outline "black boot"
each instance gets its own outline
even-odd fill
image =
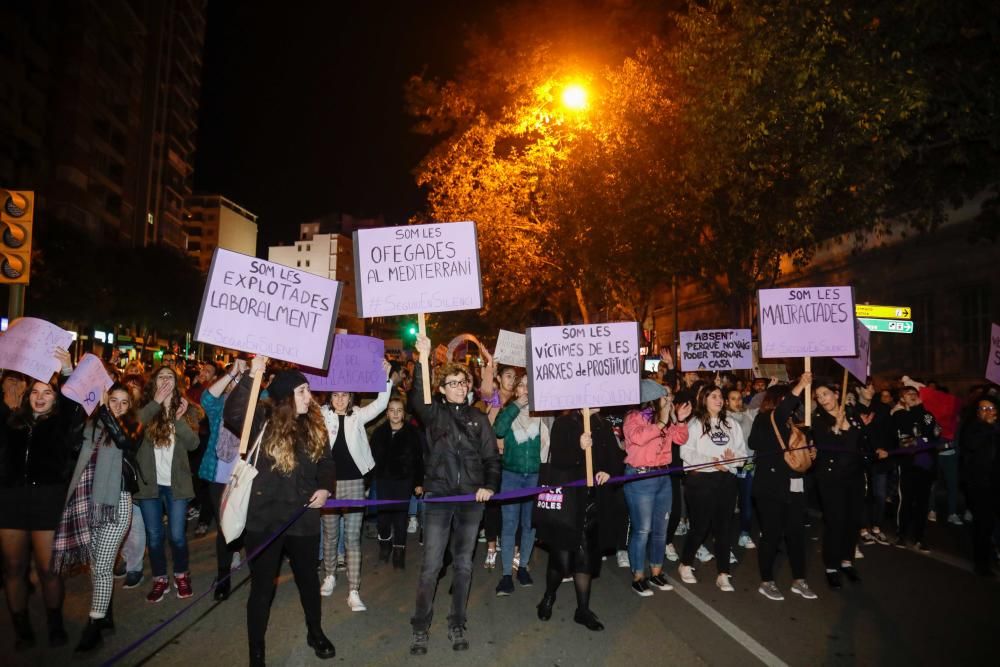
[[[555,594],[551,595],[545,594],[541,601],[537,606],[538,613],[538,617],[540,620],[547,621],[551,619],[552,611],[555,600]]]
[[[405,569],[405,558],[406,546],[395,546],[392,550],[392,564],[395,569]]]
[[[331,641],[326,637],[319,625],[309,628],[307,635],[307,645],[314,649],[316,656],[321,659],[327,659],[335,657],[335,648]]]
[[[35,636],[30,621],[28,611],[12,613],[12,619],[16,637],[15,646],[15,650],[23,650],[34,647],[36,643]]]
[[[81,653],[89,652],[100,646],[103,642],[100,622],[104,619],[98,619],[90,618],[82,633],[81,638],[74,652]]]
[[[224,573],[220,572],[217,577],[213,595],[214,601],[224,601],[229,598],[231,591],[231,578],[228,571]]]
[[[384,540],[379,537],[379,559],[381,562],[388,563],[393,549],[391,540]]]
[[[115,634],[115,627],[113,615],[113,597],[109,602],[105,615],[102,619],[97,619],[98,624],[103,633],[111,634]]]
[[[64,628],[62,611],[61,607],[59,608],[46,610],[48,623],[48,646],[53,647],[65,646],[68,642],[68,636]]]
[[[265,645],[263,641],[258,644],[251,643],[249,649],[249,667],[266,667],[265,658]]]

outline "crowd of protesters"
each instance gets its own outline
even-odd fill
[[[379,506],[372,517],[380,560],[405,571],[408,535],[422,543],[410,653],[427,654],[434,596],[444,568],[453,570],[447,630],[454,650],[468,649],[467,604],[477,542],[486,543],[483,565],[490,571],[501,561],[496,596],[505,597],[534,584],[531,572],[536,546],[548,551],[537,618],[549,621],[561,582],[572,582],[576,599],[575,622],[594,632],[605,627],[590,605],[591,587],[606,559],[631,571],[630,589],[643,599],[672,589],[664,565],[674,561],[682,584],[697,585],[696,569],[715,559],[715,586],[733,593],[730,565],[756,550],[762,597],[782,601],[775,555],[783,546],[791,571],[789,591],[806,599],[818,598],[806,579],[805,528],[811,511],[822,513],[822,561],[828,590],[861,583],[861,547],[882,544],[928,552],[927,523],[940,519],[957,528],[970,523],[974,571],[991,577],[997,552],[1000,498],[996,388],[979,387],[963,400],[943,387],[905,377],[885,389],[803,374],[791,382],[678,372],[666,348],[657,369],[641,381],[639,406],[538,415],[528,408],[528,381],[522,369],[496,365],[484,351],[484,364],[435,363],[431,400],[426,400],[420,364],[385,361],[386,388],[367,403],[350,393],[313,394],[301,371],[260,357],[223,364],[180,362],[171,355],[149,371],[138,362],[108,364],[115,381],[91,417],[59,391],[73,369],[69,353],[55,350],[62,370],[46,383],[5,371],[0,419],[0,547],[4,590],[18,650],[37,644],[27,610],[32,560],[46,610],[48,646],[69,642],[62,622],[63,578],[86,566],[92,581],[92,604],[76,651],[91,652],[113,628],[114,577],[122,577],[124,590],[142,586],[149,571],[148,603],[160,603],[173,591],[183,600],[210,586],[217,601],[229,599],[231,570],[253,552],[246,623],[251,665],[265,665],[265,636],[278,573],[287,555],[304,611],[307,642],[320,659],[336,655],[322,627],[322,597],[334,594],[339,569],[346,568],[346,603],[352,611],[363,613],[361,543],[366,512],[360,507],[322,509],[327,500],[391,499],[403,503]],[[251,379],[259,374],[264,386],[247,436],[257,469],[243,537],[227,541],[217,529],[215,581],[194,582],[189,571],[188,523],[199,537],[217,523],[226,485],[238,460]],[[545,487],[543,494],[492,502],[493,494]],[[589,452],[595,486],[561,487],[586,476]],[[416,353],[430,359],[431,341],[419,335]],[[298,511],[303,515],[268,543]]]

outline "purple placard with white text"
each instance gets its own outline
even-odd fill
[[[329,371],[325,374],[313,373],[303,369],[312,391],[383,392],[386,388],[386,373],[383,366],[384,354],[384,343],[381,339],[359,335],[337,334],[334,339]]]
[[[639,328],[636,322],[612,323],[529,328],[526,334],[530,408],[534,411],[636,405],[640,402],[641,365],[639,351]]]
[[[990,339],[991,342],[985,376],[990,382],[1000,385],[1000,325],[992,323]]]
[[[278,264],[223,249],[217,248],[212,260],[194,337],[197,341],[322,369],[327,369],[339,306],[342,283]]]
[[[871,368],[870,357],[870,331],[861,321],[856,319],[856,329],[858,349],[858,354],[853,357],[835,357],[834,361],[847,370],[850,374],[863,383],[867,383]]]
[[[13,321],[0,337],[0,368],[16,371],[43,382],[49,382],[53,374],[59,371],[61,365],[54,355],[55,348],[68,349],[73,339],[72,334],[47,321],[30,317],[23,317]]]
[[[758,293],[758,308],[761,348],[760,358],[853,357],[857,355],[853,288],[849,286],[823,286],[780,289],[761,289]]]
[[[104,392],[112,386],[113,381],[100,358],[95,355],[89,353],[84,355],[74,371],[62,387],[61,392],[68,398],[81,405],[89,416],[100,403]]]

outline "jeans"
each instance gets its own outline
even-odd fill
[[[519,525],[521,529],[520,560],[520,567],[527,569],[535,539],[535,531],[532,525],[532,512],[536,497],[531,497],[519,502],[508,502],[502,505],[501,559],[503,575],[512,575],[516,531]],[[520,473],[503,470],[501,488],[505,491],[536,487],[538,482],[538,473]]]
[[[644,572],[647,563],[654,568],[659,568],[663,563],[669,517],[672,504],[672,487],[670,475],[662,475],[624,483],[624,492],[631,526],[628,549],[631,570],[636,573]],[[626,464],[625,471],[627,477],[638,474],[633,466]]]
[[[433,603],[439,574],[444,560],[445,548],[450,546],[453,567],[452,602],[448,623],[449,627],[464,626],[466,619],[466,607],[470,588],[472,571],[472,557],[484,508],[482,503],[423,503],[424,553],[418,581],[415,614],[410,620],[414,632],[426,632],[430,627],[433,616]]]
[[[122,556],[126,563],[126,572],[133,572],[142,573],[146,546],[146,534],[142,515],[141,511],[131,511],[131,525],[121,549]]]
[[[170,486],[159,485],[159,498],[138,500],[146,530],[146,539],[151,563],[152,575],[156,577],[167,577],[167,569],[164,538],[164,529],[162,519],[165,510],[167,514],[167,525],[175,575],[188,572],[188,549],[186,539],[186,516],[188,499],[174,499]]]

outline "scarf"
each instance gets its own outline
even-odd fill
[[[519,412],[511,427],[511,432],[518,443],[528,442],[536,437],[540,438],[541,446],[540,459],[545,462],[548,456],[550,435],[548,425],[540,417],[530,417],[529,406],[520,407]]]

